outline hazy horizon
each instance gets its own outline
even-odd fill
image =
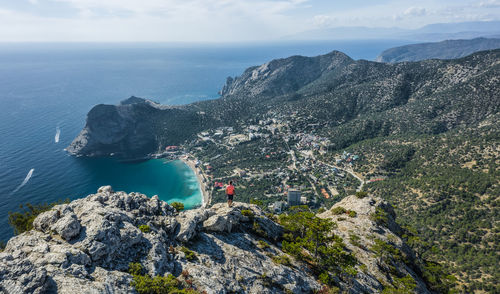
[[[274,41],[308,31],[321,30],[339,27],[356,27],[417,29],[430,24],[484,21],[500,21],[500,0],[468,1],[423,1],[416,3],[412,1],[398,1],[384,0],[368,3],[358,0],[343,2],[336,2],[323,0],[145,0],[140,2],[132,0],[26,0],[16,1],[0,0],[0,42],[188,42],[222,43],[227,42]]]

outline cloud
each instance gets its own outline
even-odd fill
[[[498,0],[490,0],[488,1],[483,1],[479,3],[479,7],[486,8],[496,8],[500,7],[500,1]]]
[[[389,0],[364,2],[360,0],[343,1],[317,0],[29,0],[33,5],[14,5],[15,1],[0,5],[0,41],[132,41],[232,41],[275,40],[279,37],[313,29],[340,26],[390,27],[417,28],[431,23],[479,20],[500,18],[500,0],[459,1],[455,0],[422,0],[416,5],[414,0]]]
[[[314,26],[319,27],[330,27],[335,24],[338,20],[336,17],[328,15],[315,15],[313,18],[313,22]]]
[[[403,15],[408,16],[422,16],[426,15],[427,12],[425,8],[419,7],[411,7],[407,9],[403,12]]]
[[[131,41],[238,41],[263,40],[271,40],[301,28],[305,25],[288,14],[310,1],[307,0],[162,0],[106,0],[51,0],[69,5],[78,11],[77,15],[52,17],[21,12],[0,19],[0,40],[27,41],[110,41],[114,42]]]

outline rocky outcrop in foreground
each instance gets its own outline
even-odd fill
[[[129,262],[140,262],[150,276],[173,274],[180,279],[189,280],[190,285],[201,292],[212,293],[311,293],[323,288],[304,264],[293,260],[291,265],[276,264],[271,257],[284,254],[278,247],[283,228],[264,215],[259,207],[249,204],[237,203],[230,208],[223,204],[176,213],[175,209],[155,196],[151,198],[138,193],[113,192],[110,186],[99,188],[97,193],[70,203],[56,206],[51,210],[41,214],[34,220],[34,229],[12,238],[0,256],[0,293],[122,293],[135,291],[130,285],[132,277],[128,272]],[[358,217],[347,220],[335,219],[339,222],[338,232],[342,237],[352,231],[359,232],[364,249],[348,243],[348,248],[352,250],[360,261],[358,273],[351,283],[341,285],[353,292],[376,292],[382,290],[382,284],[388,283],[383,266],[368,248],[374,236],[395,243],[409,258],[413,255],[391,229],[377,225],[368,218],[376,208],[387,205],[371,198],[359,199],[351,197],[339,203],[349,209],[358,211]],[[417,282],[420,294],[427,291],[420,279],[407,267],[401,265],[400,271],[404,274],[410,274]],[[189,257],[180,246],[185,246],[194,252],[195,258]],[[327,212],[320,217],[334,217]],[[389,227],[394,226],[391,216]]]

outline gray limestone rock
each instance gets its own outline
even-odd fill
[[[206,220],[209,216],[209,212],[203,208],[198,208],[200,209],[195,209],[181,212],[176,219],[179,224],[179,231],[177,234],[176,238],[178,241],[185,242],[189,241],[196,233],[198,224]]]
[[[58,205],[37,217],[34,222],[34,229],[12,238],[0,256],[0,292],[9,294],[26,293],[133,293],[130,283],[133,277],[128,273],[129,262],[140,262],[150,276],[174,274],[179,279],[188,279],[197,290],[208,293],[310,293],[319,291],[322,287],[305,264],[291,258],[292,265],[279,264],[272,260],[274,256],[284,255],[278,241],[282,234],[283,228],[267,217],[258,206],[236,202],[232,208],[224,204],[216,204],[209,208],[199,208],[178,213],[170,206],[156,197],[151,198],[137,193],[114,192],[110,186],[100,187],[97,193],[67,204]],[[398,226],[389,223],[386,227],[373,223],[369,216],[378,206],[390,212],[390,206],[378,199],[360,199],[349,197],[338,204],[358,212],[358,217],[345,221],[338,220],[339,226],[335,233],[346,239],[349,231],[357,230],[361,236],[361,241],[368,248],[372,242],[368,235],[391,241],[409,258],[414,258],[411,251],[394,233]],[[383,269],[386,265],[375,257],[374,253],[347,243],[348,247],[368,270],[359,272],[350,285],[340,283],[343,290],[350,289],[351,293],[366,292],[380,292],[385,281]],[[409,267],[401,263],[398,270],[415,278],[419,293],[427,293],[425,285]],[[194,252],[195,258],[189,258],[179,249],[184,245]],[[147,225],[151,228],[147,234],[138,229],[139,225]],[[263,239],[270,245],[265,248],[260,246]],[[326,211],[321,217],[334,217]],[[389,222],[394,221],[389,212]]]
[[[77,236],[80,232],[81,227],[79,222],[75,214],[70,214],[64,216],[58,220],[55,224],[51,226],[51,229],[61,236],[61,237],[67,241],[71,240],[72,238]]]
[[[42,213],[38,216],[36,218],[33,222],[33,224],[34,228],[40,231],[47,232],[52,226],[52,225],[56,223],[59,218],[59,211],[53,209]]]

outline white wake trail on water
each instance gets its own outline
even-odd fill
[[[54,138],[55,142],[56,143],[60,142],[59,141],[61,131],[59,127],[56,127],[56,133]]]
[[[11,195],[15,193],[21,188],[29,181],[32,176],[35,169],[34,168],[30,170],[23,181],[11,194]]]

